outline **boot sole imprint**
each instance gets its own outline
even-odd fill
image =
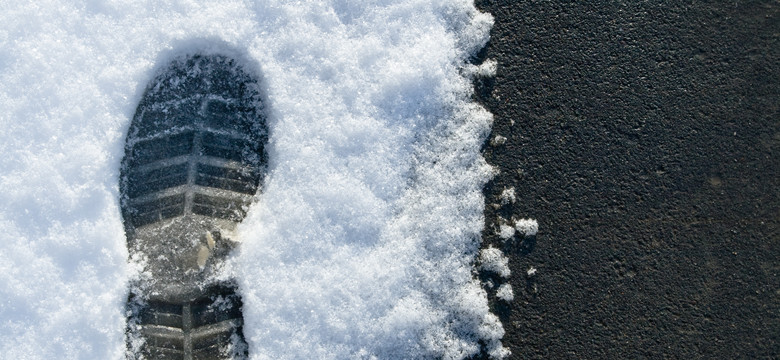
[[[133,284],[128,302],[128,346],[130,357],[153,359],[226,359],[246,357],[246,346],[242,333],[241,300],[234,282],[214,283],[210,279],[236,244],[230,238],[231,233],[246,214],[246,210],[260,187],[266,164],[264,150],[267,134],[258,83],[230,58],[219,55],[194,55],[175,60],[154,79],[141,100],[128,133],[120,180],[121,204],[130,257],[144,260],[146,277]]]

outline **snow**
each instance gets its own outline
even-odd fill
[[[538,270],[534,267],[530,267],[527,271],[527,276],[534,276],[537,272]]]
[[[500,286],[496,292],[496,296],[500,299],[506,302],[510,302],[514,299],[514,295],[513,290],[511,285],[507,283],[505,283]]]
[[[270,163],[264,189],[237,232],[244,244],[224,276],[238,278],[244,302],[245,334],[254,359],[434,358],[461,359],[477,352],[481,340],[496,359],[509,355],[502,346],[503,326],[489,310],[486,295],[472,273],[484,221],[482,187],[493,173],[478,151],[490,131],[492,116],[471,100],[471,77],[495,74],[495,62],[467,66],[466,60],[486,43],[492,19],[476,10],[470,0],[188,1],[86,1],[44,0],[4,3],[0,8],[0,183],[0,344],[7,359],[124,359],[125,303],[128,279],[141,275],[128,261],[118,199],[118,179],[126,132],[142,92],[157,70],[180,53],[215,52],[233,55],[264,82],[267,100]]]
[[[486,248],[481,250],[479,257],[480,268],[485,271],[492,272],[502,277],[507,278],[512,274],[508,266],[508,258],[504,255],[502,251],[491,246]]]
[[[499,227],[499,231],[498,233],[501,239],[505,240],[509,240],[510,239],[514,236],[516,232],[515,228],[506,224],[500,224]]]
[[[533,219],[521,219],[515,222],[515,226],[516,230],[525,236],[534,236],[537,234],[539,226],[537,221]]]
[[[506,143],[507,139],[506,137],[500,135],[496,135],[491,141],[491,145],[496,146],[504,145]]]
[[[501,204],[506,205],[506,204],[515,203],[517,199],[515,189],[514,187],[510,187],[508,188],[504,188],[499,196],[501,201]]]
[[[478,65],[470,64],[464,65],[463,72],[469,76],[487,77],[491,77],[495,76],[497,69],[497,62],[492,59],[486,59],[483,63]]]

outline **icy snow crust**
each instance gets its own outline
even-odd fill
[[[137,275],[137,266],[128,261],[118,199],[118,179],[127,128],[145,87],[158,71],[182,54],[217,53],[233,57],[264,83],[269,132],[269,169],[264,188],[237,234],[243,245],[224,275],[239,280],[244,301],[245,331],[252,359],[334,359],[461,358],[476,353],[481,339],[496,358],[508,354],[499,341],[504,333],[472,271],[483,223],[481,188],[492,172],[478,152],[491,126],[491,115],[472,102],[470,77],[492,70],[465,71],[467,59],[486,43],[492,18],[475,10],[470,0],[432,0],[380,1],[361,0],[303,1],[42,1],[0,4],[0,164],[0,343],[5,357],[23,359],[123,359],[127,281]]]

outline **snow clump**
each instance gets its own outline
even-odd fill
[[[507,283],[500,285],[496,293],[496,296],[500,299],[507,302],[512,302],[510,301],[514,300],[514,295],[513,290],[511,285]]]
[[[504,256],[502,251],[491,246],[481,250],[479,258],[480,265],[480,269],[498,274],[503,278],[507,278],[512,274],[508,266],[508,258]]]
[[[532,219],[522,219],[515,222],[515,226],[516,230],[522,234],[527,237],[530,236],[534,236],[538,233],[539,226],[536,220]]]
[[[501,193],[499,197],[502,205],[510,204],[511,203],[515,203],[517,199],[516,196],[515,188],[513,187],[508,187],[510,188],[505,188]]]

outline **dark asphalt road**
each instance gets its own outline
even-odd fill
[[[659,1],[603,2],[478,0],[476,5],[496,18],[491,40],[483,55],[499,62],[497,77],[477,85],[480,100],[495,116],[493,134],[509,138],[503,146],[485,146],[485,157],[502,171],[484,190],[488,204],[494,204],[503,187],[516,187],[519,202],[496,209],[488,205],[485,243],[501,244],[493,232],[498,215],[538,218],[540,226],[539,236],[508,248],[515,300],[509,304],[493,301],[507,331],[504,341],[516,358],[574,359],[705,358],[780,358],[780,161],[777,157],[780,141],[780,11],[779,1]],[[534,277],[525,276],[531,266],[539,270]]]

